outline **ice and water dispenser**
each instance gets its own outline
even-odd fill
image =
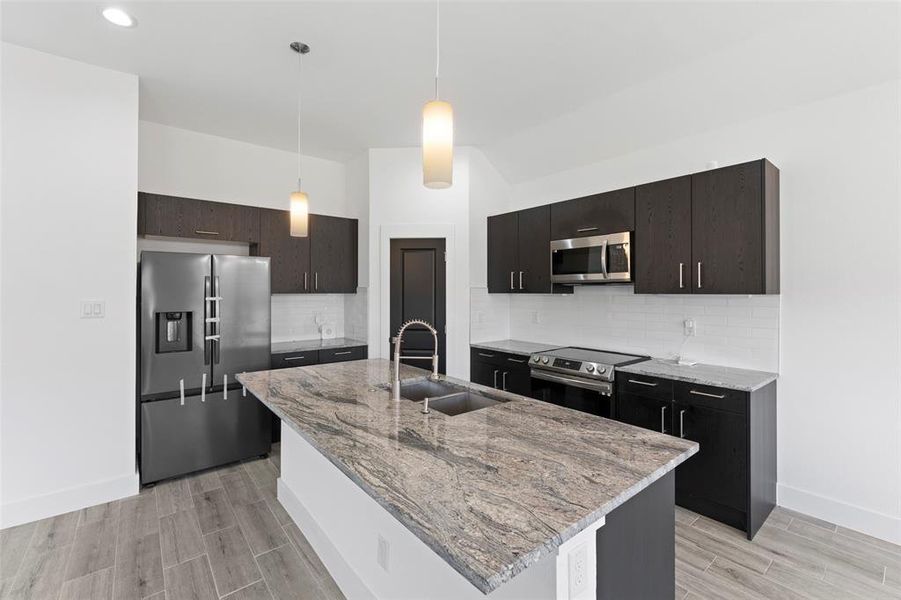
[[[192,350],[192,336],[193,312],[187,311],[180,311],[176,312],[156,312],[156,353],[184,352]]]

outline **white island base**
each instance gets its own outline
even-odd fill
[[[605,524],[603,518],[592,524],[559,547],[556,555],[550,554],[486,595],[452,567],[292,429],[283,423],[281,435],[281,476],[278,482],[278,498],[308,540],[339,587],[348,599],[478,599],[518,600],[531,599],[584,600],[596,597],[596,531]],[[579,557],[570,564],[570,556]]]

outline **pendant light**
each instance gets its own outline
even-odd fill
[[[307,237],[309,229],[309,200],[307,195],[302,189],[301,178],[301,90],[302,56],[310,52],[310,47],[306,44],[299,42],[292,42],[289,47],[298,54],[298,88],[297,121],[297,145],[298,177],[297,190],[290,194],[290,237]]]
[[[434,189],[448,188],[452,185],[453,165],[453,110],[450,103],[439,99],[440,32],[440,2],[436,0],[436,58],[435,81],[435,98],[424,105],[422,117],[422,144],[423,182],[426,187]]]

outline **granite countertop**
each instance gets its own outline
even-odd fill
[[[503,340],[486,342],[470,343],[471,347],[488,350],[491,350],[527,356],[533,353],[559,348],[562,346],[554,344],[543,344],[509,339]]]
[[[359,346],[368,346],[367,342],[362,341],[349,338],[335,338],[333,339],[316,339],[291,341],[272,343],[271,348],[271,353],[274,354],[310,351],[333,348],[341,348]]]
[[[669,360],[653,359],[617,368],[619,372],[661,377],[694,383],[701,385],[708,385],[749,392],[759,389],[777,379],[778,374],[767,372],[699,363],[693,366],[681,365]]]
[[[558,546],[666,474],[699,450],[696,443],[451,378],[446,380],[511,401],[450,418],[436,411],[424,416],[418,404],[405,399],[394,402],[386,386],[392,379],[392,364],[383,358],[244,374],[237,376],[247,389],[399,521],[481,591],[490,592],[548,554],[554,554]],[[402,364],[401,379],[422,378],[427,372]]]

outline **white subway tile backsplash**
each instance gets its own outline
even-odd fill
[[[337,337],[345,337],[345,294],[276,294],[271,297],[271,338],[274,342],[320,338],[320,324],[327,322],[334,325]]]
[[[367,302],[368,296],[368,289],[364,287],[359,287],[356,294],[347,295],[345,298],[344,309],[345,331],[345,336],[357,340],[366,341],[368,337],[368,306]]]

